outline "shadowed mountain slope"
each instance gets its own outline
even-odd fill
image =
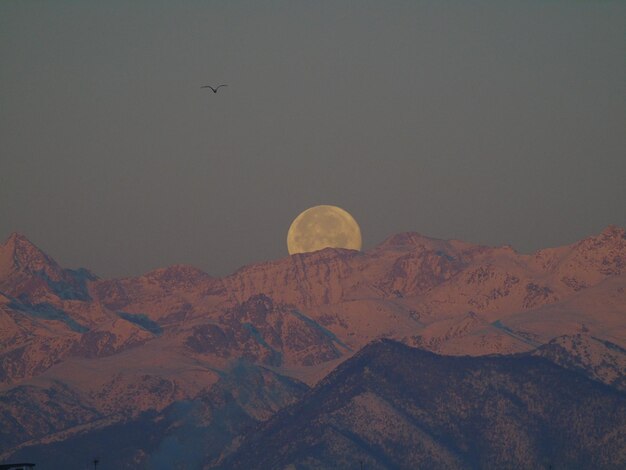
[[[626,395],[540,358],[527,355],[491,357],[458,357],[440,356],[387,340],[381,340],[371,344],[333,371],[299,402],[281,411],[245,438],[236,452],[220,463],[219,468],[229,469],[336,468],[359,468],[359,462],[369,469],[462,468],[622,468],[626,461]]]
[[[153,470],[179,468],[201,468],[203,460],[215,460],[236,436],[267,419],[278,410],[290,404],[305,393],[307,386],[294,380],[242,361],[233,365],[208,392],[190,400],[180,400],[159,411],[147,410],[135,416],[131,413],[111,419],[95,410],[79,408],[79,401],[64,390],[54,391],[73,408],[46,409],[55,398],[50,396],[38,397],[37,403],[24,402],[25,398],[32,397],[20,389],[5,398],[21,404],[19,419],[36,419],[39,426],[48,426],[48,433],[55,428],[49,423],[58,418],[54,412],[74,412],[65,420],[72,420],[76,428],[60,432],[66,436],[51,436],[47,439],[34,439],[22,446],[10,458],[14,461],[37,461],[43,469],[82,469],[96,456],[100,457],[103,468]],[[0,399],[0,414],[6,427],[0,430],[0,441],[17,443],[27,429],[18,422],[12,422],[2,415],[6,405]]]

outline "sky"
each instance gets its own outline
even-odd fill
[[[322,203],[348,210],[360,224],[365,250],[397,232],[415,231],[428,236],[491,245],[509,244],[521,252],[571,243],[598,232],[609,224],[626,225],[626,1],[471,1],[257,1],[30,1],[2,0],[0,12],[0,240],[20,231],[65,267],[86,267],[103,277],[131,276],[173,264],[191,264],[219,277],[248,264],[287,256],[286,234],[293,219],[305,209]],[[216,95],[201,85],[228,83]]]

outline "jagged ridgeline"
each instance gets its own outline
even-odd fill
[[[190,266],[173,266],[125,279],[101,279],[84,269],[66,270],[22,235],[14,234],[0,247],[0,461],[38,461],[41,468],[83,468],[99,455],[101,468],[159,468],[213,466],[220,468],[270,468],[275,465],[325,469],[333,459],[355,469],[362,460],[364,468],[533,467],[620,468],[624,462],[623,396],[626,380],[626,234],[617,226],[570,245],[521,255],[510,247],[486,247],[455,240],[436,240],[413,233],[395,235],[368,251],[327,249],[245,267],[220,279]],[[263,444],[275,450],[272,462],[256,454]],[[376,342],[383,337],[399,343]]]

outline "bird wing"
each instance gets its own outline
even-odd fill
[[[213,86],[207,85],[205,86],[201,86],[201,88],[209,88],[215,92],[216,90],[216,88],[211,87]]]
[[[216,90],[220,88],[221,87],[227,87],[228,85],[226,84],[222,84],[218,86],[217,85]]]

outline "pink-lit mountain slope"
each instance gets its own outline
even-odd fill
[[[551,343],[562,349],[545,354],[555,360],[588,370],[590,378],[618,385],[624,374],[626,339],[626,233],[613,225],[601,233],[568,246],[546,249],[529,255],[516,253],[511,247],[485,247],[458,241],[435,240],[413,233],[394,235],[368,252],[328,249],[248,266],[220,279],[188,266],[172,266],[132,278],[103,280],[84,270],[65,270],[21,235],[13,234],[0,248],[0,417],[22,427],[24,439],[0,444],[0,458],[21,445],[58,440],[151,411],[159,412],[182,400],[193,400],[211,391],[240,361],[310,386],[375,338],[389,338],[441,354],[474,356],[530,351]],[[68,411],[44,426],[32,424],[27,409],[45,398]],[[563,349],[580,359],[559,359]],[[268,410],[279,405],[265,403]]]

